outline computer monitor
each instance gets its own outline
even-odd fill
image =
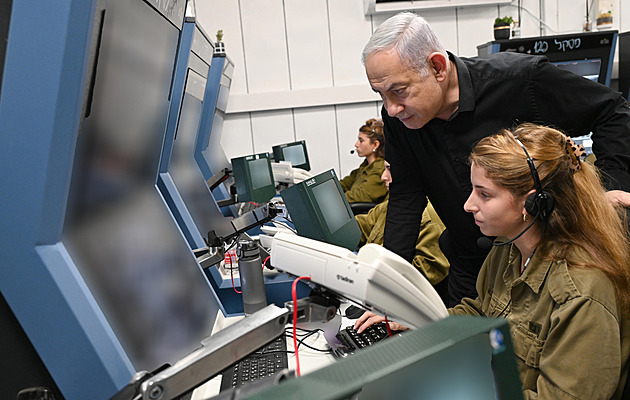
[[[175,138],[172,144],[172,153],[168,169],[168,175],[172,180],[174,187],[169,186],[167,174],[160,174],[159,186],[166,199],[168,204],[191,246],[197,248],[205,246],[203,241],[199,242],[199,236],[205,238],[210,230],[214,230],[217,234],[224,235],[232,232],[229,219],[223,216],[208,186],[200,169],[193,156],[198,129],[202,105],[202,101],[191,87],[200,86],[202,91],[205,80],[193,71],[189,69],[186,87],[183,97]],[[191,215],[192,223],[185,217],[187,212]],[[175,200],[177,196],[181,197],[183,204]]]
[[[292,221],[299,235],[344,247],[351,250],[355,250],[361,237],[361,232],[339,182],[335,172],[331,169],[281,191],[280,194],[290,215]]]
[[[221,144],[225,117],[234,68],[234,63],[225,54],[219,55],[215,54],[210,69],[204,97],[204,103],[195,153],[195,157],[203,173],[206,180],[210,179],[213,175],[218,173],[222,170],[230,167],[230,163]]]
[[[366,400],[389,399],[474,400],[523,400],[522,386],[516,364],[508,320],[497,318],[451,316],[414,331],[406,332],[397,337],[381,341],[323,368],[305,375],[298,379],[287,379],[256,394],[261,398],[269,399],[298,398],[302,400],[333,399],[362,399]]]
[[[63,7],[50,3],[12,2],[10,25],[0,104],[0,130],[14,135],[0,135],[0,163],[4,171],[13,171],[3,174],[0,219],[9,235],[4,235],[0,252],[0,291],[24,332],[11,337],[1,316],[2,348],[15,342],[30,343],[35,348],[37,359],[25,351],[1,369],[3,382],[24,368],[29,387],[43,385],[31,379],[32,364],[43,364],[65,399],[109,398],[130,381],[136,371],[152,371],[166,363],[173,363],[195,349],[211,329],[219,309],[205,276],[155,185],[173,81],[173,72],[187,1],[151,2],[140,0],[67,2]],[[3,397],[11,397],[7,387],[1,383]]]
[[[199,131],[195,148],[195,158],[206,180],[211,180],[225,171],[231,169],[230,163],[221,144],[225,117],[234,68],[234,64],[228,56],[224,53],[219,54],[215,53],[210,68],[204,97],[202,114],[199,126]],[[227,200],[231,198],[230,188],[233,183],[232,176],[223,180],[216,184],[212,190],[213,196],[217,201]],[[234,205],[221,207],[222,212],[229,217],[238,217],[238,211]]]
[[[553,62],[553,64],[562,69],[567,70],[593,81],[598,82],[600,74],[601,68],[601,59],[583,59],[581,60],[569,60]]]
[[[602,84],[610,86],[613,63],[618,34],[618,32],[614,30],[595,32],[589,32],[526,38],[517,38],[506,40],[497,40],[477,46],[478,56],[485,56],[492,53],[503,52],[512,52],[546,56],[551,63]]]
[[[299,141],[273,146],[272,149],[274,161],[290,161],[293,168],[299,168],[308,171],[310,170],[310,164],[305,140]]]
[[[73,262],[81,273],[136,370],[152,370],[166,363],[172,363],[192,351],[204,337],[210,333],[219,308],[210,286],[156,185],[158,171],[167,122],[176,54],[181,31],[151,6],[141,1],[107,3],[90,114],[84,121],[77,138],[75,158],[69,190],[67,210],[63,227],[62,241]]]
[[[239,202],[248,202],[261,203],[268,202],[276,193],[270,158],[269,153],[260,153],[231,159],[235,185]]]
[[[206,182],[205,178],[195,157],[204,107],[207,78],[212,60],[213,48],[209,38],[194,21],[188,20],[184,25],[180,41],[171,94],[171,100],[158,180],[158,186],[183,233],[190,245],[194,249],[205,247],[204,239],[212,229],[221,237],[233,231],[228,218],[224,217]]]

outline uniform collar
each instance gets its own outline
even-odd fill
[[[522,257],[517,247],[511,243],[509,252],[508,265],[505,271],[503,277],[506,287],[510,288],[522,281],[530,287],[532,291],[538,294],[550,270],[555,258],[555,255],[559,249],[549,248],[549,245],[543,245],[536,251],[522,275],[520,271]],[[550,253],[554,257],[549,257]]]

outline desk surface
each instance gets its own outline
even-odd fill
[[[345,327],[352,324],[352,321],[338,314],[335,318],[326,324],[318,323],[298,324],[298,328],[309,330],[322,329],[322,331],[316,333],[306,339],[305,343],[317,349],[324,349],[329,348],[326,337],[334,336],[338,332],[340,327]],[[336,358],[330,353],[319,352],[302,345],[299,348],[299,355],[301,374],[303,376],[312,372],[320,369],[334,362]],[[193,394],[192,400],[203,400],[211,398],[219,394],[222,375],[218,375],[196,389]],[[243,318],[242,316],[225,318],[221,315],[217,318],[213,332],[214,333],[230,325]],[[292,323],[287,324],[287,350],[292,352],[294,348],[293,338],[291,333]],[[296,365],[295,354],[289,352],[288,357],[289,370],[296,371]],[[344,311],[348,304],[343,304],[340,309]],[[301,332],[298,329],[298,340]]]

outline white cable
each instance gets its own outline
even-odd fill
[[[520,11],[524,11],[532,17],[538,22],[542,24],[547,29],[553,33],[555,34],[572,33],[576,33],[573,31],[567,31],[561,32],[557,31],[552,28],[544,21],[538,17],[529,10],[526,8],[522,7]],[[506,5],[510,7],[519,8],[517,7],[519,6],[511,4]],[[522,21],[518,21],[522,30],[523,24],[522,26]],[[591,1],[594,2],[594,0]]]

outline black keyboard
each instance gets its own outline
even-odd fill
[[[222,391],[233,388],[252,382],[275,375],[283,370],[288,368],[288,361],[286,339],[283,335],[252,353],[235,364],[229,367],[222,372],[222,377],[220,391]]]
[[[381,323],[373,324],[361,333],[357,333],[353,326],[349,326],[339,331],[336,336],[341,345],[335,349],[336,354],[342,356],[352,353],[359,349],[364,348],[389,337],[385,323]],[[392,334],[399,333],[399,331],[392,331]]]

